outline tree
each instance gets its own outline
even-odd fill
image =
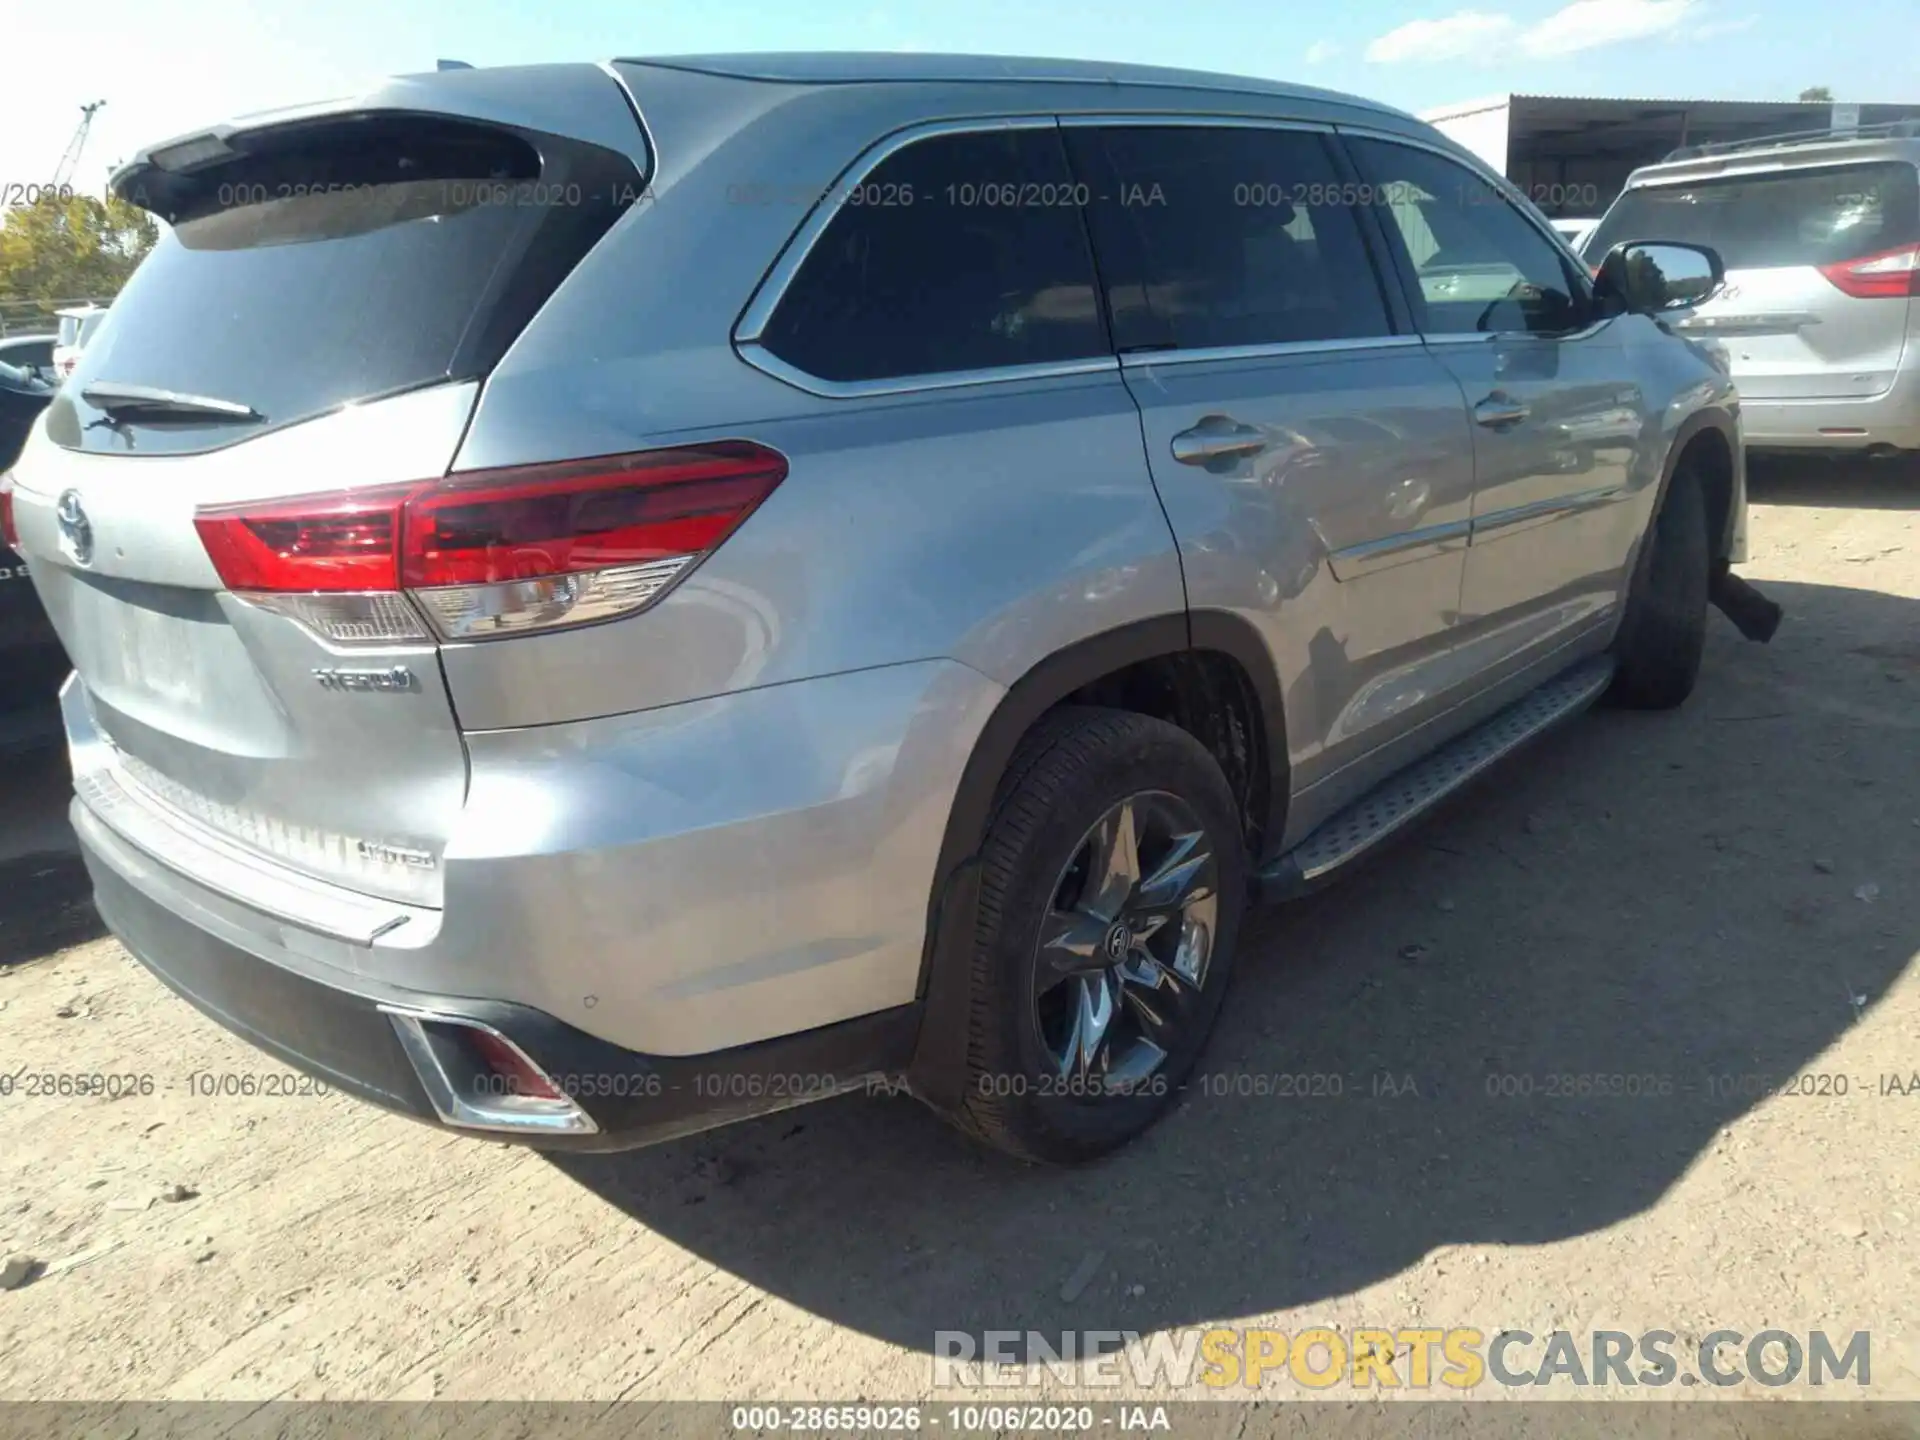
[[[1831,103],[1834,97],[1830,88],[1826,86],[1817,86],[1803,89],[1798,96],[1799,102],[1816,103]]]
[[[158,238],[158,225],[151,215],[120,199],[43,193],[32,202],[12,205],[0,221],[0,301],[52,302],[80,298],[109,298],[115,295]]]

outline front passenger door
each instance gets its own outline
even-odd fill
[[[1395,317],[1326,131],[1257,121],[1085,118],[1063,121],[1075,173],[1091,197],[1087,207],[1125,381],[1141,410],[1148,462],[1178,544],[1190,608],[1231,612],[1250,622],[1267,643],[1284,689],[1291,776],[1296,794],[1415,727],[1438,710],[1460,678],[1447,646],[1459,599],[1471,505],[1472,449],[1457,385]],[[1298,822],[1331,804],[1333,786],[1293,808]]]
[[[1589,287],[1562,248],[1479,172],[1434,150],[1382,138],[1348,136],[1346,143],[1369,185],[1424,340],[1461,383],[1472,420],[1477,477],[1462,607],[1463,642],[1487,664],[1489,681],[1549,653],[1601,618],[1620,592],[1635,532],[1633,465],[1646,415],[1624,327],[1596,317]]]

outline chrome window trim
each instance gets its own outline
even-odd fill
[[[1316,341],[1281,342],[1241,346],[1221,346],[1179,350],[1156,350],[1130,352],[1118,356],[1120,366],[1127,370],[1220,361],[1251,360],[1386,349],[1416,348],[1422,345],[1421,336],[1409,334]]]
[[[596,67],[616,83],[639,129],[648,162],[642,189],[643,193],[649,193],[661,170],[661,154],[651,127],[627,79],[612,61],[601,61]]]
[[[1096,356],[1075,360],[850,381],[830,380],[807,371],[766,349],[760,337],[791,285],[838,211],[823,199],[798,227],[736,321],[731,338],[738,357],[768,376],[809,394],[831,399],[859,399],[1084,375],[1154,366],[1245,360],[1417,346],[1426,341],[1475,341],[1497,337],[1430,337],[1412,333],[1341,339]],[[1321,121],[1231,113],[1126,111],[1045,115],[1023,114],[916,123],[883,137],[856,156],[828,188],[829,193],[862,184],[884,162],[915,143],[943,136],[1007,131],[1123,126],[1149,128],[1245,128],[1335,136],[1346,132],[1391,140],[1405,139],[1394,132]],[[1408,140],[1445,158],[1458,159],[1444,148]]]
[[[772,353],[756,342],[737,343],[735,349],[740,358],[769,376],[808,393],[831,399],[853,399],[914,394],[994,384],[1118,372],[1121,361],[1111,354],[1078,360],[922,374],[857,381],[822,380]]]
[[[735,324],[732,337],[736,346],[759,342],[765,328],[792,281],[838,212],[827,200],[834,192],[858,186],[886,160],[917,142],[945,136],[1059,128],[1056,117],[1048,114],[987,117],[917,123],[883,136],[858,154],[840,173],[789,240]],[[866,382],[821,382],[827,384]]]
[[[1440,333],[1420,332],[1416,337],[1431,347],[1490,344],[1502,341],[1571,342],[1587,338],[1607,327],[1615,317],[1604,316],[1577,330],[1562,332],[1492,331],[1471,334],[1458,332]]]
[[[1477,543],[1483,535],[1487,535],[1538,519],[1595,508],[1622,498],[1628,491],[1623,485],[1601,487],[1491,512],[1473,518],[1470,543]]]
[[[1148,127],[1169,128],[1241,128],[1272,129],[1333,135],[1336,129],[1335,123],[1279,117],[1255,116],[1239,112],[1210,113],[1188,109],[1179,112],[1121,111],[1109,113],[1078,111],[1056,117],[1061,128]]]

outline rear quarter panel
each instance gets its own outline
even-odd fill
[[[857,399],[817,397],[754,369],[733,350],[732,327],[819,193],[880,136],[927,119],[1050,113],[1046,86],[812,86],[729,81],[651,67],[621,67],[633,81],[658,157],[650,193],[573,273],[490,378],[455,468],[475,469],[741,436],[786,453],[790,477],[722,548],[649,612],[602,627],[445,649],[445,667],[464,728],[489,729],[609,715],[839,671],[946,656],[1006,684],[1065,643],[1148,616],[1181,613],[1185,601],[1171,536],[1147,473],[1136,413],[1116,370],[1085,375]]]

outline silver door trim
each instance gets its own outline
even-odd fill
[[[1587,490],[1491,512],[1474,518],[1471,523],[1471,543],[1477,543],[1483,534],[1490,534],[1538,519],[1595,508],[1623,497],[1628,488],[1620,484]]]
[[[1346,581],[1397,565],[1461,550],[1470,543],[1473,521],[1468,518],[1423,527],[1355,544],[1330,553],[1329,564],[1337,580]]]
[[[1128,370],[1219,361],[1251,360],[1393,348],[1419,347],[1423,341],[1419,335],[1389,335],[1365,338],[1208,347],[1183,350],[1158,350],[1129,352],[1118,357],[1121,367]]]

